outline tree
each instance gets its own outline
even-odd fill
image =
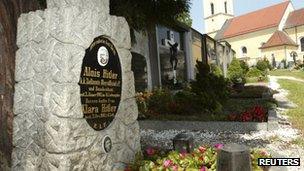
[[[177,20],[179,19],[189,24],[191,23],[189,19],[190,0],[111,0],[110,7],[111,15],[121,16],[125,17],[129,24],[131,28],[137,31],[149,30],[157,24],[165,25],[170,26],[174,25]]]
[[[190,28],[192,25],[192,19],[189,13],[190,12],[185,12],[181,14],[180,15],[177,19],[178,21],[183,23],[189,26]]]

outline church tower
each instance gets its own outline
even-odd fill
[[[233,0],[203,0],[204,13],[205,29],[206,35],[207,33],[210,37],[214,38],[218,30],[219,31],[221,29],[226,20],[230,19],[234,17],[233,2]]]

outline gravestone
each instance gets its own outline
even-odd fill
[[[139,126],[137,120],[138,111],[135,99],[134,76],[131,70],[130,35],[128,24],[124,18],[109,15],[109,0],[47,0],[48,9],[41,11],[36,11],[21,15],[18,22],[17,44],[19,48],[16,55],[16,79],[14,102],[14,120],[12,166],[12,170],[110,170],[123,170],[124,163],[130,163],[134,158],[136,153],[140,152],[140,145]]]
[[[217,171],[250,171],[252,170],[250,153],[249,148],[243,145],[233,144],[227,144],[219,151],[217,159]]]

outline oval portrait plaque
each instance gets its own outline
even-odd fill
[[[117,112],[119,104],[120,104],[121,96],[122,79],[121,68],[119,57],[114,45],[105,37],[101,36],[96,38],[90,46],[86,51],[85,56],[83,60],[82,67],[79,84],[80,88],[81,97],[82,111],[86,120],[91,127],[95,130],[102,130],[106,128],[113,120]]]

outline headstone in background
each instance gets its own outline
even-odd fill
[[[189,153],[193,152],[194,146],[194,140],[193,135],[185,133],[181,133],[177,135],[173,138],[173,146],[174,150],[182,153]]]
[[[103,170],[107,171],[121,169],[124,163],[132,162],[136,153],[140,151],[140,145],[139,126],[137,120],[138,111],[135,99],[134,76],[131,70],[130,35],[128,24],[124,18],[109,15],[109,0],[47,0],[48,8],[44,11],[39,11],[22,14],[18,22],[17,44],[19,48],[16,55],[16,79],[14,106],[14,120],[12,166],[12,170]],[[85,57],[93,58],[89,61],[92,70],[84,74],[83,68],[86,64]],[[88,80],[86,89],[80,85],[80,79],[85,76]],[[92,95],[87,100],[85,95]],[[108,65],[106,59],[107,54],[109,58]],[[86,56],[86,52],[91,55]],[[107,82],[106,87],[103,82]]]

